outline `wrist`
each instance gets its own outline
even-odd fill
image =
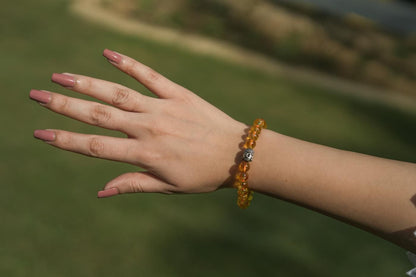
[[[253,191],[269,194],[275,190],[276,182],[278,182],[275,175],[276,171],[278,171],[278,149],[272,149],[275,145],[274,141],[278,138],[279,134],[273,131],[266,129],[264,129],[258,139],[254,152],[254,158],[251,163],[251,167],[249,175],[249,186]]]

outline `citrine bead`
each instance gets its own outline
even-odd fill
[[[263,128],[267,127],[266,123],[264,119],[256,119],[250,129],[244,142],[244,152],[242,157],[243,161],[238,164],[238,170],[235,177],[236,181],[235,181],[234,185],[237,189],[238,197],[237,204],[241,209],[245,209],[249,206],[251,201],[253,198],[253,191],[248,188],[247,180],[248,176],[247,172],[249,171],[250,167],[249,162],[251,162],[253,158],[254,154],[254,147],[256,146],[256,142]]]
[[[256,133],[258,136],[261,132],[261,128],[257,126],[252,126],[249,131],[249,135],[251,133]]]
[[[248,174],[245,172],[238,172],[236,175],[236,180],[240,181],[241,182],[246,182],[248,178]]]
[[[237,201],[237,205],[242,209],[246,209],[248,206],[245,202]]]
[[[250,138],[254,140],[257,140],[259,136],[259,132],[253,131],[254,132],[250,131],[247,138]]]
[[[249,162],[245,161],[242,161],[239,165],[239,171],[242,172],[246,172],[248,171],[250,167]]]
[[[246,149],[253,149],[256,145],[256,141],[250,138],[248,138],[245,143],[243,147]]]
[[[267,127],[266,123],[264,119],[258,118],[260,119],[256,119],[253,124],[254,126],[258,126],[260,128],[267,128]]]

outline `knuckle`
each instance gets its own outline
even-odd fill
[[[151,168],[157,168],[162,163],[165,161],[166,161],[166,156],[159,151],[155,150],[156,151],[147,151],[143,153],[142,154],[146,164]]]
[[[114,91],[113,93],[112,102],[113,105],[117,106],[126,104],[129,100],[130,96],[130,92],[125,88],[123,88],[117,87]]]
[[[136,66],[136,62],[132,61],[125,63],[125,71],[128,75],[133,76],[134,76],[137,68]]]
[[[104,150],[104,144],[100,139],[96,137],[93,137],[89,139],[88,144],[88,151],[89,155],[94,157],[98,157],[102,155]]]
[[[57,101],[56,106],[57,110],[62,111],[66,111],[70,110],[70,103],[69,98],[63,96]]]
[[[140,193],[144,192],[144,189],[142,183],[140,179],[130,179],[128,182],[129,191],[136,193]]]
[[[83,89],[84,90],[91,90],[92,86],[93,86],[92,81],[92,79],[87,77],[82,77],[84,78],[77,78],[75,82],[75,86]]]
[[[161,77],[161,75],[151,68],[149,67],[148,67],[144,70],[143,75],[143,81],[147,84],[151,84],[157,82]]]
[[[56,138],[55,141],[56,144],[65,149],[71,148],[73,144],[73,140],[71,135],[65,132],[57,131],[55,131]]]
[[[193,106],[197,103],[198,99],[199,98],[195,97],[195,94],[190,91],[184,88],[183,93],[182,92],[178,98],[180,102],[181,101],[185,104]]]
[[[111,113],[108,108],[103,105],[99,104],[97,104],[91,109],[90,118],[91,122],[96,125],[99,126],[103,125],[104,124],[109,121],[111,117]]]
[[[154,120],[149,120],[147,127],[150,133],[153,137],[158,137],[163,136],[169,134],[169,124],[163,123],[166,121],[162,120],[152,119]]]
[[[160,166],[161,161],[163,158],[160,149],[156,147],[153,145],[149,145],[148,147],[144,148],[138,148],[133,150],[132,154],[137,157],[140,160],[141,164],[145,165],[145,168],[150,171],[154,170]]]

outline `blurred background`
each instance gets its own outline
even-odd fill
[[[330,146],[393,159],[416,162],[416,6],[414,1],[234,0],[81,0],[21,0],[3,2],[0,11],[0,50],[3,54],[0,69],[0,89],[3,96],[0,112],[0,171],[1,181],[0,204],[0,276],[349,276],[401,276],[411,267],[404,250],[358,229],[303,208],[258,194],[249,210],[240,211],[235,203],[235,190],[225,190],[203,195],[125,195],[108,199],[97,199],[96,194],[106,182],[125,172],[139,170],[129,165],[90,158],[52,148],[32,137],[33,129],[56,128],[79,132],[122,136],[117,133],[89,126],[50,112],[27,98],[31,88],[44,89],[78,97],[83,97],[50,83],[52,72],[73,72],[117,82],[146,93],[145,89],[110,65],[101,55],[103,48],[113,49],[137,59],[198,94],[238,120],[249,124],[255,117],[265,117],[271,129],[290,136]]]

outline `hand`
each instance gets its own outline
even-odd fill
[[[143,95],[119,84],[75,74],[53,74],[52,81],[74,91],[91,96],[112,105],[105,105],[95,102],[78,99],[47,91],[31,90],[30,97],[34,100],[38,101],[41,105],[53,111],[89,124],[123,132],[128,136],[124,138],[75,133],[62,130],[35,130],[34,136],[58,148],[90,156],[124,162],[139,166],[148,171],[140,172],[126,173],[107,183],[103,191],[98,192],[99,197],[109,196],[121,193],[140,192],[183,193],[196,193],[213,191],[223,186],[230,185],[231,176],[230,169],[235,163],[236,154],[240,152],[239,148],[246,125],[236,121],[192,92],[173,82],[146,66],[126,56],[106,49],[103,54],[111,64],[133,77],[157,96],[156,98]]]

